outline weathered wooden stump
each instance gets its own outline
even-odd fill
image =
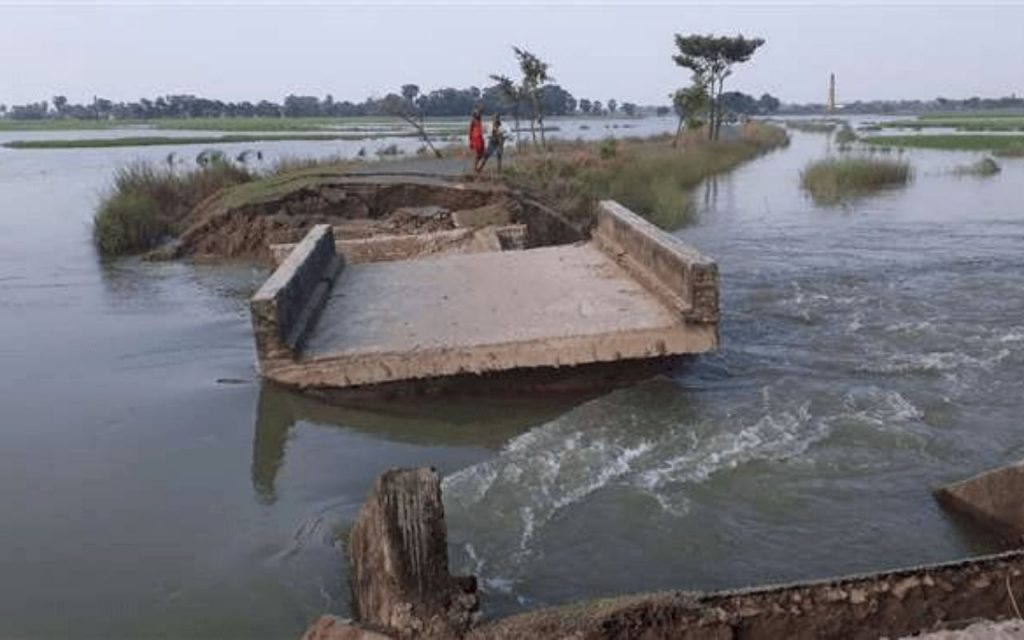
[[[350,584],[355,615],[361,624],[400,637],[454,637],[464,635],[472,623],[479,604],[474,577],[452,577],[448,571],[447,532],[441,494],[440,475],[433,469],[392,469],[379,476],[360,510],[350,536],[349,551],[351,566]]]

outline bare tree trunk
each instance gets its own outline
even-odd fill
[[[718,84],[716,103],[717,103],[717,117],[715,125],[715,132],[714,139],[717,141],[720,137],[720,130],[724,116],[724,110],[721,101],[723,91],[724,77],[719,79]]]
[[[513,112],[515,125],[516,145],[517,150],[521,150],[522,142],[520,131],[521,125],[519,109],[519,104],[517,103],[514,108]]]
[[[676,133],[672,144],[673,148],[677,147],[684,125],[684,117],[679,115],[679,118]]]
[[[438,159],[443,157],[441,153],[433,144],[425,130],[421,120],[417,121],[411,116],[407,114],[397,114],[403,119],[416,129],[420,137],[433,152]]]
[[[542,148],[546,149],[546,141],[544,127],[543,116],[542,112],[538,114],[538,119],[540,130],[541,144]]]

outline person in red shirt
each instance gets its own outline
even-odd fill
[[[481,168],[481,162],[484,156],[485,150],[480,107],[476,107],[473,111],[468,133],[469,139],[469,148],[474,152],[475,156],[474,168],[478,173]]]

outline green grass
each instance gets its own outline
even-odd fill
[[[1024,131],[1024,115],[1018,114],[1009,114],[1003,115],[987,114],[985,115],[928,115],[909,120],[901,120],[879,123],[882,127],[891,128],[911,128],[915,129],[938,128],[951,128],[963,131]]]
[[[885,146],[908,147],[945,150],[989,151],[996,152],[1018,148],[1024,146],[1024,135],[946,134],[924,134],[916,135],[871,136],[862,138],[863,142],[876,145]]]
[[[147,163],[137,162],[118,170],[111,187],[101,200],[93,219],[93,240],[102,255],[119,255],[142,252],[153,248],[168,236],[180,232],[193,208],[206,198],[224,188],[253,180],[256,176],[247,170],[222,162],[215,162],[205,167],[181,173],[169,167],[160,167]]]
[[[506,179],[512,186],[536,195],[578,222],[588,221],[594,202],[604,198],[614,199],[664,228],[674,228],[686,223],[693,213],[690,190],[707,177],[724,172],[771,149],[788,144],[786,131],[778,127],[751,123],[743,127],[739,137],[714,143],[705,142],[698,131],[679,148],[672,147],[672,136],[660,136],[644,139],[619,139],[613,153],[607,142],[555,144],[551,153],[523,154],[506,170]]]
[[[1021,143],[1009,145],[1000,149],[994,150],[993,155],[1004,158],[1020,158],[1024,157],[1024,142]]]
[[[907,162],[884,159],[858,157],[860,158],[830,158],[812,163],[801,173],[801,185],[817,204],[832,205],[888,187],[906,185],[912,176]]]

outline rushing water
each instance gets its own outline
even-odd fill
[[[564,401],[440,402],[357,410],[332,408],[258,383],[245,300],[266,274],[245,265],[203,266],[98,261],[88,238],[92,206],[115,166],[133,157],[163,158],[168,148],[0,152],[0,416],[0,637],[121,637],[292,638],[321,611],[348,612],[342,538],[373,477],[385,467],[428,464],[444,472],[454,569],[480,575],[489,613],[619,592],[674,587],[708,589],[940,560],[993,549],[990,541],[941,513],[929,495],[931,487],[1024,455],[1019,418],[1024,408],[1024,192],[1024,162],[1005,161],[1002,174],[986,179],[953,177],[948,169],[975,159],[969,153],[911,152],[917,175],[912,186],[837,208],[818,209],[798,190],[799,169],[828,150],[825,135],[794,133],[791,147],[762,157],[697,189],[695,219],[677,234],[719,260],[722,286],[722,350],[681,366],[673,378],[651,381],[574,406]],[[281,154],[355,152],[340,142],[254,145]]]

